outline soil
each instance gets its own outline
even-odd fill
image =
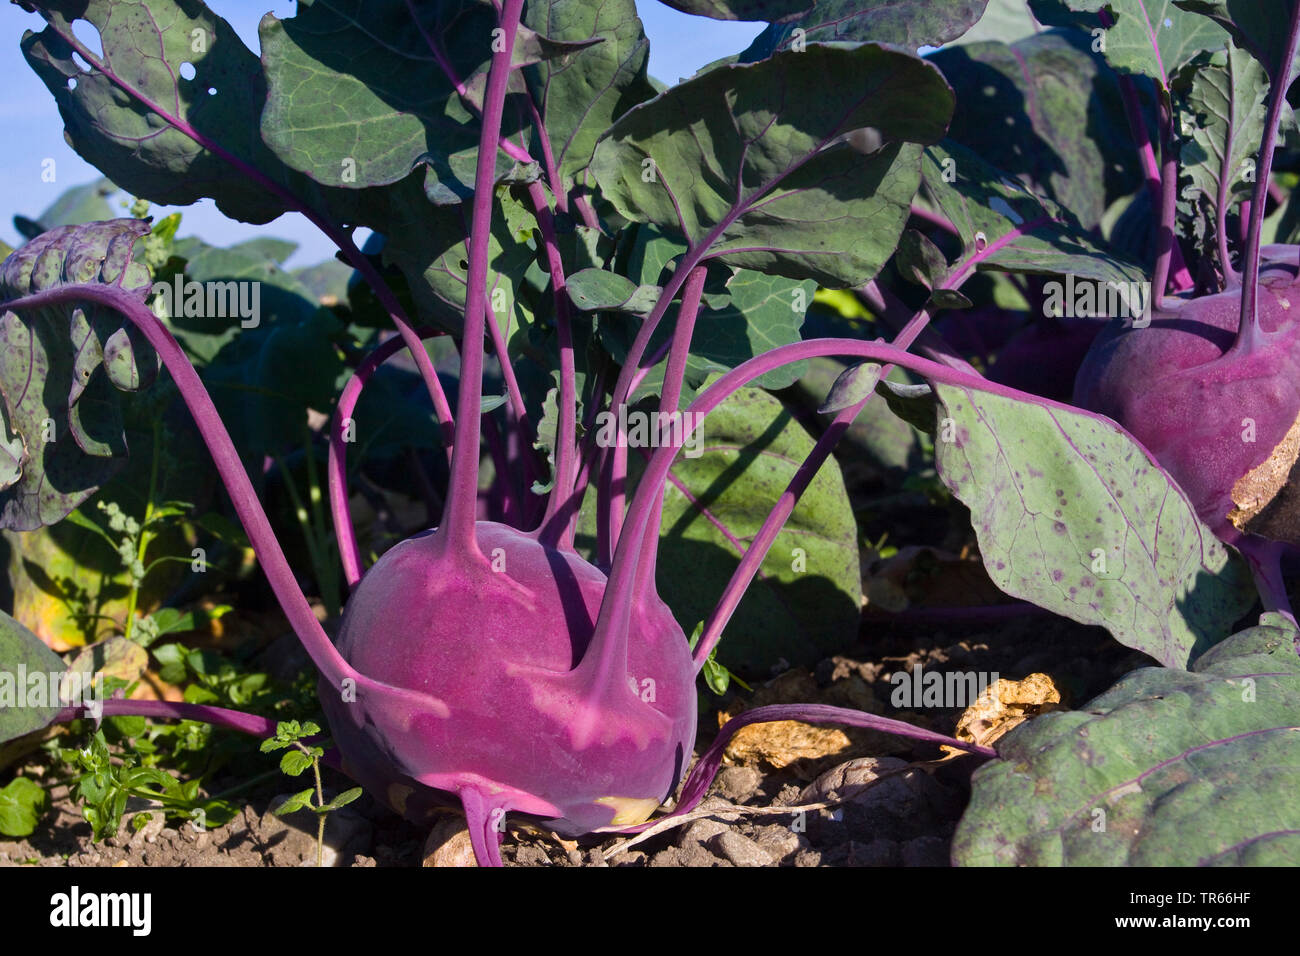
[[[835,733],[811,739],[812,751],[792,749],[787,739],[736,748],[735,759],[720,772],[700,811],[713,811],[620,851],[627,837],[594,836],[577,842],[563,840],[524,821],[511,820],[501,851],[508,866],[948,866],[952,835],[968,800],[970,774],[980,761],[969,755],[937,763],[938,749],[870,732]],[[1108,688],[1122,673],[1154,662],[1119,645],[1105,632],[1038,612],[1014,613],[994,626],[980,626],[958,619],[932,630],[869,622],[854,655],[828,658],[811,669],[786,671],[741,696],[730,694],[720,704],[731,709],[779,701],[823,702],[857,707],[952,734],[963,707],[899,709],[892,704],[895,671],[972,671],[1019,679],[1037,672],[1053,677],[1066,705],[1076,706]],[[273,779],[263,789],[247,791],[242,813],[221,827],[203,831],[185,822],[167,822],[157,812],[138,833],[130,825],[130,807],[118,836],[97,844],[66,792],[53,791],[53,806],[32,837],[0,842],[0,866],[296,866],[316,864],[315,818],[305,810],[281,819],[270,812],[289,788]],[[366,866],[472,865],[462,821],[451,815],[431,833],[419,830],[365,796],[330,816],[325,839],[325,865]],[[717,714],[702,714],[699,747],[706,747],[716,731]],[[839,798],[836,806],[800,812],[778,812],[821,800]],[[351,785],[342,775],[326,775],[327,797]],[[213,791],[240,782],[213,780]]]

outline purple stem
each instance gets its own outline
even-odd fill
[[[465,105],[474,110],[472,96],[456,73],[446,55],[433,36],[428,32],[420,21],[414,0],[406,0],[406,5],[412,19],[438,65]],[[497,145],[509,156],[519,162],[532,163],[534,158],[524,149],[503,136],[499,136]]]
[[[1258,282],[1261,234],[1271,175],[1271,166],[1276,144],[1280,116],[1292,78],[1292,67],[1300,34],[1300,3],[1294,3],[1286,43],[1281,63],[1268,65],[1270,82],[1269,101],[1264,137],[1257,166],[1255,186],[1249,213],[1249,232],[1243,258],[1242,298],[1237,339],[1225,357],[1247,356],[1261,345],[1263,336],[1258,324]]]
[[[681,393],[693,332],[698,316],[701,298],[707,275],[707,267],[697,266],[691,272],[684,283],[661,393],[659,408],[659,421],[665,421],[664,415],[678,416]],[[657,530],[662,516],[663,496],[661,493],[654,502],[651,524],[657,533],[645,537],[638,559],[638,568],[634,591],[647,595],[654,587],[658,539]]]
[[[1216,198],[1216,221],[1215,225],[1217,249],[1223,280],[1223,287],[1228,288],[1241,280],[1233,266],[1229,249],[1226,224],[1229,202],[1228,187],[1231,170],[1222,168],[1220,174]]]
[[[722,726],[712,744],[700,757],[685,780],[675,809],[665,816],[616,831],[626,833],[638,832],[667,819],[689,813],[701,803],[722,764],[727,745],[742,727],[757,723],[790,720],[816,724],[836,724],[867,729],[932,744],[947,746],[987,758],[996,758],[999,754],[992,748],[961,740],[911,725],[903,721],[830,705],[804,704],[783,704],[759,707],[742,712]]]
[[[1293,608],[1288,595],[1281,569],[1281,563],[1286,547],[1283,543],[1252,536],[1244,536],[1237,545],[1238,549],[1247,560],[1265,611],[1280,612],[1294,624],[1296,620]]]
[[[554,519],[568,504],[573,493],[577,474],[577,447],[576,430],[577,414],[576,375],[570,303],[568,298],[565,272],[554,224],[544,188],[538,181],[529,185],[529,192],[541,234],[550,276],[556,323],[560,364],[560,383],[556,445],[554,452],[555,469],[554,482],[543,518],[543,528],[550,529],[547,536],[558,533],[558,537],[546,542],[565,550],[573,550],[573,528],[568,522],[558,523]],[[549,157],[549,146],[543,131],[542,136],[545,149]],[[556,191],[558,206],[561,193]]]
[[[1160,211],[1163,207],[1163,175],[1140,108],[1137,89],[1130,75],[1118,74],[1117,81],[1124,104],[1127,120],[1137,149],[1153,210]],[[1176,242],[1172,246],[1170,263],[1174,291],[1182,291],[1195,284]],[[1106,11],[1102,11],[1104,20]]]
[[[292,627],[325,679],[337,689],[344,678],[358,677],[340,655],[321,626],[299,586],[224,425],[204,385],[172,334],[138,298],[118,287],[100,284],[67,285],[25,296],[0,306],[7,309],[32,309],[91,301],[114,309],[138,327],[160,357],[192,415],[269,582]]]
[[[879,285],[874,280],[859,289],[878,319],[899,335],[911,319],[912,311],[887,289]],[[928,327],[921,332],[917,342],[918,351],[926,357],[955,369],[973,374],[980,374],[943,337]]]
[[[500,20],[504,41],[492,57],[484,99],[469,239],[465,323],[458,406],[466,417],[477,416],[481,407],[487,272],[497,151],[505,99],[523,0],[505,0]],[[479,428],[468,429],[454,447],[450,485],[440,538],[447,553],[483,560],[475,535],[479,449]]]
[[[38,10],[53,30],[86,60],[114,84],[194,142],[218,156],[289,206],[302,214],[334,242],[351,264],[366,280],[392,319],[398,331],[410,349],[430,395],[448,447],[452,444],[454,426],[450,408],[430,359],[419,345],[420,341],[392,291],[373,264],[356,246],[350,235],[283,186],[204,135],[178,116],[172,114],[121,79],[69,31],[65,33],[42,10]]]
[[[1161,163],[1161,186],[1157,240],[1157,252],[1152,281],[1152,309],[1159,310],[1168,287],[1171,259],[1178,247],[1174,229],[1176,211],[1178,167],[1176,154],[1173,149],[1171,123],[1171,106],[1167,93],[1160,96]]]
[[[1050,409],[1087,416],[1116,427],[1102,416],[989,381],[976,374],[966,373],[914,355],[892,345],[841,338],[823,338],[780,346],[731,369],[698,395],[688,410],[697,429],[702,419],[730,395],[759,376],[796,361],[828,355],[852,356],[903,366],[928,379],[956,387],[973,389]],[[580,665],[590,675],[610,675],[612,662],[624,659],[636,568],[635,558],[648,528],[654,499],[659,496],[681,442],[671,442],[656,449],[642,476],[626,520],[625,532],[617,547],[593,636]],[[1144,453],[1154,464],[1154,458],[1143,448]]]
[[[493,485],[486,493],[489,517],[493,517],[493,510],[498,508],[503,522],[519,528],[523,523],[523,490],[520,486],[517,472],[510,467],[506,445],[495,420],[488,414],[481,417],[481,427],[495,470]]]
[[[533,448],[536,437],[528,417],[522,393],[508,352],[506,339],[496,319],[495,313],[488,307],[485,299],[485,324],[493,344],[493,350],[499,361],[508,396],[507,415],[513,432],[521,438],[522,452],[516,460],[522,463],[525,476],[518,491],[517,500],[520,521],[528,525],[536,519],[534,504],[537,499],[526,489],[540,476],[539,465]]]
[[[1162,174],[1141,110],[1137,89],[1130,75],[1117,73],[1116,77],[1130,130],[1136,147],[1154,210],[1159,213],[1163,208],[1164,185],[1168,179],[1167,174]],[[1179,245],[1174,241],[1170,255],[1174,291],[1178,292],[1193,287],[1194,281],[1185,263]],[[1167,155],[1171,148],[1167,128],[1161,123],[1162,155]],[[1108,29],[1115,24],[1109,12],[1104,8],[1099,11],[1100,22]],[[1164,292],[1165,284],[1152,284],[1157,305]],[[1166,86],[1162,75],[1159,89]],[[1163,230],[1164,220],[1157,227]],[[1166,278],[1170,274],[1167,265]],[[1173,172],[1176,178],[1176,163]],[[1158,244],[1162,232],[1157,237]]]
[[[836,445],[874,395],[872,390],[860,402],[840,410],[797,470],[746,551],[705,624],[702,634],[693,654],[696,674],[702,669],[753,579],[801,497]],[[924,310],[915,315],[896,338],[893,344],[900,349],[908,349],[928,324],[931,316]],[[652,515],[647,540],[657,539],[659,518],[657,513]],[[894,368],[893,364],[881,367],[879,379],[884,380]]]
[[[101,717],[136,716],[152,718],[171,718],[196,721],[223,727],[260,738],[270,738],[276,735],[278,722],[272,719],[235,710],[208,705],[152,700],[135,700],[115,697],[102,701]],[[50,723],[57,724],[79,719],[94,719],[85,705],[63,707]],[[341,757],[337,749],[329,747],[321,759],[324,764],[343,772]]]
[[[400,337],[391,337],[375,348],[360,364],[341,392],[332,421],[327,466],[327,480],[330,509],[345,579],[349,587],[356,586],[363,574],[360,552],[348,504],[346,460],[347,441],[344,434],[352,420],[352,415],[363,388],[381,364],[406,345]],[[423,327],[416,332],[422,339],[443,335],[442,331]]]

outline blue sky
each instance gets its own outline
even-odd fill
[[[0,76],[5,79],[0,105],[0,124],[9,145],[0,155],[0,238],[12,245],[20,241],[10,218],[16,213],[35,216],[68,187],[92,181],[100,175],[66,144],[58,111],[53,98],[23,59],[18,44],[25,30],[41,30],[42,19],[6,2],[0,8]],[[640,0],[638,6],[650,43],[650,73],[670,84],[724,55],[744,49],[764,24],[722,22],[684,15],[654,0]],[[208,201],[183,208],[181,235],[197,235],[218,244],[227,244],[262,233],[278,235],[301,243],[290,265],[308,265],[332,255],[333,247],[305,219],[291,213],[267,226],[257,227],[225,220]],[[290,0],[215,0],[209,5],[229,22],[250,48],[257,51],[257,23],[267,11],[282,17],[292,16],[295,6]],[[42,182],[42,161],[48,157],[55,160],[56,182]]]

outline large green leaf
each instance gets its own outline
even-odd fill
[[[479,134],[478,114],[472,106],[492,54],[496,12],[487,0],[453,0],[415,5],[401,0],[349,0],[343,3],[302,0],[294,17],[282,20],[268,14],[261,23],[260,36],[269,94],[260,127],[266,142],[286,164],[324,185],[355,189],[396,183],[422,163],[427,165],[426,191],[435,202],[454,204],[472,195]],[[556,43],[521,25],[514,48],[516,67],[552,56],[573,55],[588,43]],[[526,112],[507,108],[502,135],[515,141],[526,129]],[[498,151],[498,175],[510,175],[515,163]],[[514,90],[522,92],[522,80],[514,73]],[[455,75],[459,91],[446,73]]]
[[[1114,75],[1089,49],[1086,37],[1071,31],[1056,30],[1032,35],[1013,44],[997,42],[968,43],[938,51],[930,56],[954,88],[958,104],[948,138],[968,148],[996,168],[1019,177],[1029,188],[1069,209],[1087,230],[1095,227],[1112,201],[1135,190],[1140,182],[1136,159]]]
[[[1043,714],[1015,729],[997,745],[1000,757],[975,771],[971,802],[954,836],[953,861],[968,865],[1066,865],[1211,866],[1300,864],[1300,698],[1300,662],[1295,645],[1296,629],[1278,615],[1265,615],[1260,625],[1236,634],[1197,660],[1190,672],[1151,667],[1131,672],[1109,691],[1076,711]]]
[[[0,317],[0,393],[10,438],[20,436],[27,450],[20,478],[0,491],[0,527],[28,531],[58,521],[90,495],[119,468],[126,451],[118,393],[122,369],[136,368],[136,357],[121,330],[125,321],[110,309],[67,305],[5,312]],[[149,229],[147,222],[125,219],[75,226],[60,226],[33,240],[9,256],[0,267],[0,300],[9,300],[70,283],[103,282],[118,284],[145,299],[151,282],[147,267],[133,260],[132,244]],[[104,364],[104,346],[112,341],[119,347],[106,374],[95,374]]]
[[[48,726],[60,708],[58,698],[50,700],[48,692],[51,682],[49,675],[62,674],[65,668],[62,660],[24,626],[0,610],[0,744]],[[44,684],[40,699],[33,693],[29,681],[38,681]]]
[[[265,223],[284,213],[286,206],[241,170],[160,117],[155,110],[123,92],[123,86],[222,149],[283,183],[287,173],[262,141],[258,123],[267,95],[261,65],[226,22],[202,4],[159,0],[136,3],[121,0],[60,0],[35,4],[50,22],[39,34],[28,32],[21,43],[25,57],[56,98],[72,148],[128,192],[160,203],[183,205],[211,196],[225,214],[250,222]],[[79,18],[98,29],[102,56],[77,41],[70,24]],[[93,67],[85,72],[73,57],[74,51]],[[182,68],[189,63],[195,78],[185,80]]]
[[[1115,23],[1104,31],[1104,54],[1111,65],[1120,72],[1142,74],[1150,77],[1167,90],[1174,72],[1201,50],[1220,50],[1228,40],[1228,33],[1212,20],[1183,11],[1171,0],[1030,0],[1030,6],[1037,19],[1046,24],[1082,26],[1092,31],[1101,30],[1101,20],[1098,14],[1103,7],[1111,13]]]
[[[647,77],[648,44],[633,0],[606,0],[598,5],[585,0],[537,0],[526,5],[525,23],[553,40],[578,42],[600,39],[599,43],[558,60],[547,60],[526,69],[529,86],[549,140],[560,182],[551,184],[553,189],[569,192],[575,176],[588,166],[599,135],[633,106],[656,94]]]
[[[1056,204],[1021,187],[962,146],[947,142],[925,149],[922,168],[927,191],[957,231],[963,246],[960,263],[974,262],[977,269],[1055,275],[1071,274],[1077,277],[1109,282],[1141,282],[1145,278],[1141,269],[1109,252]]]
[[[1214,222],[1221,190],[1226,207],[1230,209],[1238,200],[1248,197],[1254,185],[1253,158],[1263,137],[1266,109],[1267,78],[1261,64],[1245,51],[1229,46],[1225,51],[1198,56],[1176,75],[1173,82],[1176,88],[1185,85],[1186,95],[1180,104],[1190,116],[1191,137],[1183,140],[1180,155],[1180,172],[1192,181],[1183,191],[1183,197],[1189,199],[1200,197],[1208,208],[1209,221]]]
[[[872,42],[896,44],[914,50],[926,45],[935,46],[956,39],[978,21],[985,11],[988,0],[947,0],[939,4],[931,0],[820,0],[807,14],[766,28],[741,55],[740,62],[751,62],[765,58],[777,51],[810,42]]]
[[[868,44],[849,49],[814,44],[804,52],[787,51],[755,64],[720,67],[686,81],[624,115],[598,143],[591,168],[603,194],[623,217],[677,231],[706,253],[732,265],[842,288],[871,280],[894,249],[918,183],[918,143],[934,142],[943,134],[952,110],[952,94],[935,67],[903,51]],[[826,84],[832,76],[853,76],[853,83]],[[858,137],[846,135],[867,127],[872,131]]]
[[[938,384],[940,426],[936,443],[936,465],[946,486],[971,509],[983,562],[992,580],[1005,592],[1077,621],[1106,627],[1119,642],[1147,653],[1168,667],[1183,668],[1228,631],[1256,598],[1243,562],[1236,558],[1199,519],[1183,492],[1125,431],[1108,419],[1061,405],[1029,404],[986,392]]]

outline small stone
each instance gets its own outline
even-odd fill
[[[762,781],[762,775],[755,766],[730,766],[719,772],[715,785],[716,792],[734,803],[743,803],[752,797],[758,790]]]
[[[768,866],[775,862],[774,856],[756,842],[734,831],[728,830],[715,838],[712,842],[713,847],[728,860],[737,866]]]
[[[476,867],[477,863],[466,823],[462,817],[444,817],[432,829],[425,843],[422,858],[424,867]]]
[[[710,818],[702,818],[694,821],[683,828],[676,842],[677,846],[685,848],[697,844],[706,844],[728,830],[727,825],[717,820]]]
[[[758,828],[753,837],[754,842],[777,860],[782,860],[801,849],[803,845],[799,835],[787,827],[780,825],[766,825]]]

